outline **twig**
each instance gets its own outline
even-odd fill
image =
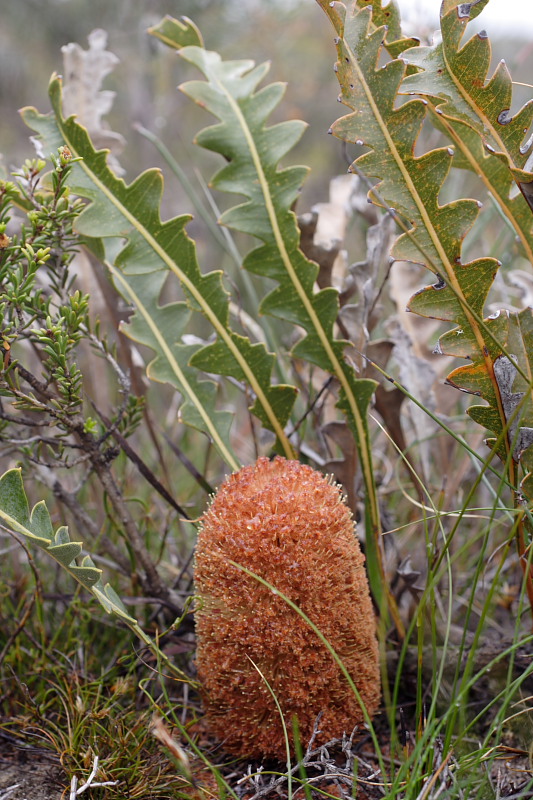
[[[167,434],[163,434],[165,440],[171,449],[196,481],[208,494],[213,494],[214,490],[212,486],[208,483],[204,477],[197,469],[187,456],[174,442]]]
[[[172,589],[177,589],[179,586],[184,576],[188,571],[194,556],[194,548],[191,548],[190,552],[183,565],[178,575],[172,584]],[[188,578],[191,578],[190,573]]]
[[[139,530],[113,477],[107,464],[101,459],[95,458],[93,461],[94,469],[116,512],[119,516],[119,520],[124,530],[125,535],[131,546],[145,574],[144,580],[140,575],[143,589],[168,603],[176,613],[181,614],[180,603],[176,601],[170,589],[162,580],[149,554]]]
[[[441,762],[429,780],[424,785],[416,800],[425,800],[429,795],[429,793],[443,771],[446,776],[446,769],[449,761],[453,754],[453,750],[450,750]],[[442,792],[442,788],[433,796],[436,797]],[[445,778],[440,786],[446,787]]]
[[[375,789],[385,794],[380,770],[374,768],[364,760],[356,756],[352,749],[353,739],[357,729],[349,736],[345,736],[341,739],[334,739],[312,750],[312,744],[320,732],[318,719],[316,720],[312,736],[303,759],[291,768],[291,776],[297,774],[303,764],[306,772],[315,771],[314,775],[305,779],[308,784],[331,780],[341,792],[341,796],[351,797],[351,793],[344,791],[343,783],[351,790],[354,777],[354,763],[357,758],[358,770],[357,780],[364,785],[370,785]],[[245,793],[248,800],[260,800],[271,795],[276,797],[282,793],[282,787],[288,782],[288,773],[281,775],[264,774],[261,767],[253,772],[249,765],[248,773],[237,781],[238,792],[242,797]],[[330,755],[330,750],[340,747],[346,756],[345,766],[339,766],[334,753]],[[250,797],[250,789],[245,787],[245,783],[252,784],[255,793]],[[295,790],[294,795],[305,787],[302,785]],[[365,774],[361,775],[361,766]]]
[[[49,420],[34,420],[21,414],[19,415],[14,415],[4,411],[2,400],[0,398],[0,419],[1,419],[7,422],[12,422],[18,425],[24,425],[28,427],[49,427]]]
[[[14,791],[22,785],[20,784],[15,784],[13,785],[5,788],[5,789],[0,795],[0,800],[9,800],[9,799]]]
[[[35,567],[34,561],[31,554],[26,545],[19,537],[8,529],[4,528],[9,535],[23,548],[27,556],[29,564],[34,576],[35,582],[35,591],[31,594],[26,603],[19,621],[15,629],[8,638],[0,654],[0,665],[2,663],[11,646],[15,640],[23,630],[33,610],[38,595],[41,594],[41,585],[38,572]]]
[[[317,716],[314,725],[313,731],[307,747],[306,754],[306,758],[310,756],[313,750],[314,744],[317,736],[320,732],[320,721],[323,715],[323,710]]]
[[[114,781],[94,782],[98,769],[99,756],[94,756],[94,760],[92,770],[86,782],[78,788],[78,778],[75,776],[72,777],[71,782],[69,800],[74,800],[89,788],[92,788],[117,785],[119,782],[118,780]]]
[[[190,520],[190,517],[184,509],[176,502],[172,496],[156,477],[146,464],[131,446],[126,439],[116,428],[112,429],[111,422],[93,403],[93,406],[106,426],[111,430],[111,434],[115,440],[120,446],[126,455],[136,466],[141,474],[163,498],[166,502],[170,505],[186,520]]]
[[[118,517],[119,521],[141,567],[144,574],[138,575],[144,591],[148,594],[156,596],[172,607],[173,613],[181,613],[179,601],[174,597],[170,588],[164,584],[148,551],[142,536],[129,510],[122,494],[110,470],[110,461],[114,459],[118,453],[118,449],[102,449],[105,437],[99,440],[85,430],[83,419],[78,415],[66,415],[33,399],[33,405],[41,405],[43,410],[59,420],[78,440],[84,453],[82,460],[89,460]],[[48,400],[53,399],[53,394],[47,386],[18,363],[16,367],[21,377],[39,394]],[[129,385],[127,377],[118,366],[112,356],[106,354],[118,377],[122,392],[126,398]],[[85,513],[77,507],[77,501],[65,493],[63,498],[78,518],[87,521]],[[110,552],[115,561],[128,573],[132,570],[116,548],[110,548]],[[54,487],[55,494],[62,489]],[[23,394],[11,389],[15,395]],[[89,528],[94,531],[94,525]]]
[[[313,399],[308,405],[306,410],[294,425],[292,430],[287,434],[289,439],[296,434],[300,427],[306,419],[313,411],[321,398],[330,388],[334,380],[334,376],[329,376],[325,381]]]
[[[108,423],[108,429],[100,439],[100,442],[105,441],[113,432],[123,418],[126,411],[129,396],[131,389],[131,382],[128,374],[122,370],[117,361],[100,340],[82,325],[82,329],[94,348],[102,355],[111,367],[116,376],[119,386],[119,392],[122,396],[122,401],[116,415],[116,421],[112,424]],[[89,400],[96,410],[96,405],[90,397]]]

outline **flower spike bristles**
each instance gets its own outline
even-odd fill
[[[196,553],[195,577],[198,606],[196,614],[198,670],[209,727],[227,751],[244,757],[285,757],[283,726],[270,689],[274,692],[285,717],[287,729],[292,730],[292,718],[296,715],[303,743],[312,735],[316,718],[322,711],[320,739],[324,741],[348,733],[365,719],[359,703],[333,656],[299,613],[280,596],[234,563],[257,575],[289,599],[314,623],[341,659],[356,686],[369,715],[374,715],[380,700],[380,682],[374,617],[364,565],[350,510],[344,503],[339,487],[327,477],[305,465],[278,457],[273,461],[263,458],[231,475],[218,490],[204,516]]]

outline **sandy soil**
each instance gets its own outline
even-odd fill
[[[66,783],[66,775],[62,769],[48,760],[35,759],[31,754],[18,754],[6,749],[0,743],[0,800],[60,800],[62,793],[62,788]]]

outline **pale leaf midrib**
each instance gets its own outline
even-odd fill
[[[159,329],[146,309],[143,303],[119,270],[106,260],[106,265],[117,282],[131,299],[138,313],[142,314],[159,346],[162,353],[167,360],[189,400],[196,408],[203,420],[207,430],[226,461],[234,470],[239,469],[239,465],[226,447],[210,417],[206,412],[203,405],[186,378],[165,339],[161,334]]]
[[[466,105],[470,108],[474,115],[482,121],[483,125],[492,135],[494,140],[508,159],[510,164],[515,166],[513,160],[501,138],[491,122],[485,114],[482,109],[473,99],[463,86],[461,82],[457,79],[447,57],[445,46],[443,41],[441,45],[444,63],[446,67],[447,73],[450,77],[453,84],[462,98]]]
[[[388,148],[413,199],[423,224],[438,255],[441,262],[445,268],[450,285],[459,302],[476,340],[477,346],[482,356],[487,373],[494,387],[499,416],[504,420],[502,401],[494,375],[492,363],[480,328],[476,319],[472,315],[469,305],[458,282],[453,265],[449,261],[435,229],[405,165],[397,150],[393,139],[375,101],[355,54],[343,35],[344,43],[365,95],[368,103]],[[504,443],[509,446],[507,438]]]
[[[4,522],[6,526],[10,526],[14,530],[38,542],[42,542],[47,546],[51,544],[51,540],[37,536],[13,517],[3,510],[0,510],[0,521]]]
[[[293,450],[277,417],[263,390],[246,360],[234,342],[231,336],[203,297],[193,282],[183,273],[146,228],[140,224],[138,219],[125,207],[96,175],[87,166],[84,159],[79,164],[91,180],[114,206],[119,208],[121,214],[127,219],[130,224],[145,240],[168,268],[173,272],[202,309],[204,314],[233,355],[264,410],[276,435],[283,446],[284,450],[289,458],[293,455]],[[62,128],[65,141],[69,141],[66,131]],[[74,145],[70,143],[71,148],[76,152]]]
[[[479,350],[487,363],[487,357],[484,353],[484,340],[476,320],[472,317],[469,305],[459,284],[453,267],[450,263],[442,244],[408,171],[396,147],[395,143],[381,114],[355,55],[352,49],[344,39],[345,46],[364,92],[372,114],[377,122],[389,151],[392,156],[418,211],[421,221],[427,232],[441,262],[445,268],[447,277],[460,304],[476,339]]]
[[[337,357],[310,299],[302,286],[290,259],[280,228],[269,187],[256,146],[255,141],[239,105],[224,85],[214,76],[210,76],[219,88],[225,95],[244,134],[262,191],[267,212],[277,248],[287,273],[311,322],[336,376],[341,384],[348,402],[357,430],[363,467],[367,476],[372,471],[367,450],[366,443],[365,427],[347,377],[344,370]],[[376,514],[374,520],[380,519],[376,509],[372,509]],[[372,494],[370,499],[373,505],[375,498]]]
[[[468,161],[477,175],[483,183],[487,191],[498,197],[498,202],[501,209],[512,225],[524,248],[529,260],[533,265],[533,251],[531,243],[526,233],[518,221],[505,197],[501,194],[490,180],[470,149],[464,142],[454,129],[452,124],[441,117],[440,121],[444,124],[448,131],[450,136]]]

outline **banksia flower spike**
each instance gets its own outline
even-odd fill
[[[291,599],[319,629],[339,655],[357,687],[370,716],[375,712],[381,695],[374,616],[361,554],[350,512],[343,501],[338,487],[312,468],[279,457],[271,462],[265,457],[231,475],[219,489],[203,519],[196,552],[195,577],[198,608],[196,613],[197,663],[209,728],[229,752],[244,757],[285,757],[285,744],[280,717],[270,691],[254,665],[258,667],[279,701],[289,732],[293,715],[297,717],[303,745],[311,736],[318,713],[322,712],[320,741],[342,736],[364,720],[360,706],[334,658],[314,632],[294,609],[264,585],[231,564],[231,560],[252,571]]]

